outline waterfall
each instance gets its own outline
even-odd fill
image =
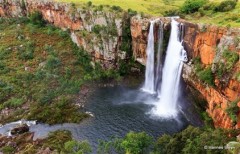
[[[147,54],[147,56],[146,70],[145,75],[145,82],[143,87],[142,90],[147,92],[153,94],[155,93],[154,84],[154,21],[151,21],[150,28],[148,36]]]
[[[164,26],[162,21],[160,21],[159,29],[158,38],[158,45],[157,60],[156,76],[155,83],[155,90],[158,94],[160,93],[160,89],[162,77],[162,56],[163,52],[162,48],[163,40],[163,26]]]
[[[179,32],[179,23],[173,19],[172,18],[171,27],[171,32],[165,60],[162,74],[162,78],[161,93],[159,93],[159,98],[161,99],[157,102],[156,109],[154,109],[153,113],[162,117],[175,117],[177,114],[177,103],[179,95],[180,80],[183,63],[187,61],[187,56],[186,52],[183,48],[182,44],[179,38],[179,35],[181,39],[181,35]]]

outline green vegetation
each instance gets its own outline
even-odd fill
[[[2,153],[3,152],[5,154],[10,154],[14,153],[15,150],[14,147],[10,146],[5,146],[0,149]]]
[[[229,137],[230,135],[235,136],[237,135],[237,131],[232,130],[212,129],[197,128],[195,127],[189,126],[188,128],[179,133],[177,133],[172,136],[168,135],[164,135],[158,139],[155,145],[155,152],[156,154],[167,153],[217,153],[215,154],[227,153],[227,150],[223,148],[225,147],[228,142],[237,140],[233,137]],[[210,146],[222,146],[222,149],[216,149],[212,150],[208,148]]]
[[[194,68],[197,76],[199,77],[199,79],[205,83],[206,83],[211,86],[212,86],[216,85],[214,83],[214,74],[212,72],[211,67],[206,67],[205,69],[201,63],[201,61],[200,57],[197,57],[193,59]]]
[[[227,109],[226,110],[227,113],[235,125],[236,124],[238,120],[237,117],[238,119],[238,114],[240,110],[239,111],[238,103],[240,100],[240,99],[236,99],[235,101],[227,103],[229,104],[229,105]]]
[[[235,139],[237,138],[229,136],[236,136],[238,131],[232,130],[215,129],[203,128],[199,128],[191,126],[182,131],[173,135],[164,135],[158,138],[156,142],[153,141],[152,137],[148,136],[145,132],[138,133],[134,132],[130,132],[123,138],[114,138],[110,141],[106,142],[100,140],[100,144],[98,148],[98,153],[111,153],[118,152],[116,153],[136,154],[140,154],[151,153],[155,154],[170,153],[215,153],[219,154],[227,152],[227,149],[224,149],[228,142],[237,140]],[[216,149],[212,150],[207,146],[222,146],[222,149]]]
[[[71,132],[64,130],[63,131],[59,130],[60,131],[57,131],[49,133],[49,135],[45,140],[44,145],[43,143],[43,147],[49,147],[51,149],[57,150],[59,152],[66,150],[64,148],[65,143],[66,143],[72,140],[72,137]]]
[[[237,1],[235,0],[225,0],[221,2],[215,9],[217,11],[223,12],[230,11],[234,9],[235,9],[236,5],[237,5]]]
[[[130,57],[132,56],[132,43],[131,28],[130,21],[132,16],[136,15],[136,12],[131,10],[130,8],[127,13],[126,11],[123,15],[122,19],[123,23],[122,28],[122,43],[120,47],[120,50],[125,51],[127,52],[127,56]]]
[[[82,85],[90,81],[106,78],[119,78],[119,73],[115,70],[104,71],[99,64],[95,64],[95,70],[90,63],[91,59],[87,53],[81,48],[79,48],[72,42],[68,31],[63,31],[50,25],[48,25],[44,22],[40,13],[36,12],[30,15],[29,18],[10,19],[0,18],[0,69],[0,110],[7,108],[13,111],[9,116],[3,116],[1,119],[1,123],[16,120],[23,118],[37,120],[51,124],[69,122],[79,122],[88,116],[75,105],[74,101]],[[116,28],[108,29],[114,35],[116,32]],[[27,106],[27,109],[22,109],[23,106]]]
[[[175,16],[177,15],[190,21],[200,23],[210,23],[224,26],[229,25],[232,27],[239,27],[240,25],[239,15],[240,7],[240,3],[236,0],[150,0],[124,0],[120,1],[112,0],[96,0],[92,1],[86,0],[70,0],[72,1],[64,0],[55,0],[61,2],[68,2],[75,3],[77,7],[83,7],[87,5],[89,8],[88,3],[91,2],[91,7],[97,10],[104,10],[104,8],[109,8],[118,12],[122,11],[122,9],[126,11],[130,9],[137,11],[138,13],[155,16]]]
[[[150,150],[150,148],[153,143],[153,138],[148,135],[144,132],[137,133],[135,132],[130,132],[123,138],[114,138],[110,141],[104,141],[100,140],[99,143],[98,152],[99,154],[114,153],[114,152],[121,153],[137,154],[141,154],[148,153]]]
[[[39,12],[32,12],[34,13],[30,14],[29,19],[31,23],[40,27],[44,26],[46,22],[44,21],[41,13]]]
[[[208,84],[212,86],[214,86],[214,76],[211,70],[211,67],[207,67],[209,68],[206,68],[198,72],[197,73],[197,77],[198,75],[199,79]]]
[[[226,68],[227,70],[231,70],[233,68],[234,64],[237,64],[235,63],[239,60],[239,56],[238,53],[231,51],[225,50],[223,53],[223,57],[225,58],[226,62]]]
[[[235,65],[239,59],[239,55],[236,52],[232,51],[225,50],[223,53],[222,58],[223,56],[223,60],[220,61],[216,64],[217,68],[217,76],[220,80],[222,78],[224,74],[229,73],[230,73]]]
[[[203,23],[209,24],[210,23],[219,25],[235,27],[239,27],[240,25],[239,15],[240,7],[240,3],[235,0],[210,0],[211,1],[204,3],[206,4],[200,5],[197,7],[202,6],[201,7],[197,9],[199,10],[195,9],[194,10],[195,13],[191,14],[193,13],[182,15],[180,15],[187,19],[194,22]],[[195,0],[190,0],[188,0],[193,2],[191,3],[195,3]]]
[[[90,6],[87,4],[91,3],[91,7],[97,8],[98,6],[109,7],[113,10],[115,11],[119,11],[131,9],[136,11],[140,13],[142,12],[146,14],[158,16],[164,14],[165,11],[170,10],[177,9],[183,4],[184,0],[139,0],[120,0],[122,1],[116,0],[96,0],[92,1],[86,0],[70,0],[72,1],[66,0],[55,0],[61,2],[75,3],[78,7],[81,6]]]
[[[148,147],[152,144],[152,139],[153,141],[152,137],[148,136],[145,132],[138,133],[130,132],[130,134],[129,132],[123,140],[122,139],[121,145],[126,153],[137,154],[142,153],[146,153],[148,151]]]
[[[181,8],[181,11],[184,13],[192,13],[196,12],[208,2],[208,0],[186,0]]]
[[[75,154],[85,154],[90,153],[92,152],[91,147],[87,141],[79,141],[71,140],[73,141],[69,141],[64,144],[65,151],[68,153]]]

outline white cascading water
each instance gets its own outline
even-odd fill
[[[179,40],[179,23],[173,19],[172,18],[171,27],[171,33],[169,43],[168,45],[166,57],[163,69],[162,77],[161,92],[159,95],[160,100],[157,103],[156,108],[153,110],[154,114],[159,116],[168,118],[177,116],[177,103],[179,95],[180,80],[182,68],[183,66],[183,61],[186,62],[187,60],[187,56],[186,52],[183,48],[182,44]]]
[[[143,87],[142,90],[149,93],[153,94],[155,93],[154,82],[154,21],[151,21],[150,28],[148,36],[147,54],[147,56],[146,70],[145,75],[145,82]]]
[[[155,86],[155,90],[159,95],[160,91],[162,76],[162,57],[163,51],[162,47],[163,43],[163,35],[164,37],[163,31],[163,27],[164,25],[162,21],[160,21],[159,29],[158,38],[158,45],[157,60],[156,73]]]

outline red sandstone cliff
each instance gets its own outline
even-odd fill
[[[93,60],[101,63],[104,67],[109,68],[114,67],[118,59],[124,59],[126,55],[126,51],[121,51],[119,47],[120,47],[122,38],[122,14],[115,12],[106,12],[99,10],[94,10],[90,8],[77,8],[73,5],[69,4],[59,3],[49,0],[0,0],[0,17],[18,17],[25,16],[35,11],[39,11],[47,22],[65,30],[70,30],[72,39],[78,46],[82,46],[92,56]],[[94,26],[97,26],[101,28],[99,33],[97,34],[93,32]]]
[[[0,0],[0,16],[15,17],[24,16],[34,11],[40,11],[42,14],[45,20],[54,25],[63,29],[70,29],[72,39],[77,45],[85,47],[83,48],[90,53],[95,61],[99,61],[108,68],[114,66],[118,58],[123,59],[125,58],[125,51],[118,50],[121,44],[122,34],[122,18],[117,15],[116,12],[112,13],[99,11],[94,11],[90,9],[78,9],[69,4],[61,4],[50,1],[46,1],[26,0],[22,1],[14,0]],[[183,22],[185,26],[184,31],[184,47],[188,53],[189,59],[200,57],[202,67],[211,67],[214,74],[216,71],[216,64],[220,61],[225,61],[222,57],[222,51],[226,48],[231,51],[240,54],[240,42],[238,37],[240,33],[240,29],[231,29],[204,25],[194,24],[181,20],[178,22]],[[240,83],[236,78],[236,73],[240,72],[239,62],[236,63],[230,72],[226,73],[223,78],[218,79],[215,75],[215,87],[209,86],[198,79],[194,70],[194,65],[190,62],[184,66],[183,75],[186,82],[202,93],[208,102],[208,107],[207,111],[212,118],[216,127],[229,128],[240,128],[240,114],[238,114],[238,122],[235,126],[232,121],[225,111],[229,104],[240,96]],[[143,19],[137,16],[131,19],[131,30],[132,36],[133,54],[136,60],[143,64],[145,63],[146,55],[147,38],[150,19]],[[97,25],[101,26],[104,29],[114,28],[117,32],[111,34],[102,32],[98,34],[93,33],[92,28]],[[165,24],[164,29],[169,32],[169,26],[170,20],[167,18],[160,18]],[[157,33],[155,36],[157,42]],[[240,108],[240,101],[238,105]]]
[[[230,72],[225,72],[222,78],[218,79],[215,74],[217,70],[216,66],[219,62],[223,61],[222,54],[224,50],[228,50],[235,53],[240,54],[240,41],[235,41],[239,39],[240,29],[237,29],[207,25],[203,25],[190,23],[183,20],[179,19],[179,22],[184,23],[184,40],[183,45],[188,54],[188,58],[190,59],[189,63],[184,65],[183,72],[183,77],[186,82],[200,92],[208,102],[208,106],[207,111],[211,118],[213,119],[215,127],[229,128],[233,128],[240,129],[240,113],[238,113],[237,124],[234,124],[233,122],[226,112],[226,109],[230,106],[231,102],[237,100],[240,96],[240,81],[236,79],[236,75],[240,72],[240,60],[235,64]],[[131,26],[133,41],[133,49],[134,57],[141,63],[145,64],[146,54],[147,38],[149,26],[150,19],[143,19],[139,17],[134,17],[131,21]],[[192,60],[197,57],[200,58],[202,67],[211,67],[215,78],[215,86],[211,86],[200,81],[196,74]],[[163,18],[159,19],[165,23],[165,31],[169,31],[171,29],[167,28],[171,20]],[[238,105],[240,111],[240,101]],[[156,42],[158,37],[155,37]],[[156,22],[156,26],[159,24]]]

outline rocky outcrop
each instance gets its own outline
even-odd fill
[[[10,131],[12,136],[13,135],[21,134],[25,133],[29,131],[29,126],[27,124],[24,124],[20,125],[14,128]]]
[[[79,46],[83,47],[92,57],[93,61],[99,62],[106,68],[110,68],[114,67],[119,59],[125,59],[126,55],[126,52],[120,50],[120,46],[122,41],[122,18],[123,14],[113,10],[105,11],[101,11],[101,9],[86,7],[84,9],[80,8],[76,8],[74,4],[69,4],[59,3],[49,0],[38,0],[40,1],[32,0],[0,0],[0,17],[19,17],[28,15],[35,11],[39,11],[47,22],[52,24],[62,29],[71,31],[71,37],[73,41]]]
[[[201,92],[208,102],[208,114],[212,117],[216,127],[229,128],[240,128],[240,116],[238,112],[237,122],[236,124],[230,116],[226,113],[226,109],[231,106],[231,102],[236,101],[240,96],[240,62],[235,62],[234,57],[223,57],[226,50],[230,53],[236,53],[239,57],[240,47],[240,30],[231,28],[197,24],[190,23],[180,19],[177,20],[184,24],[183,39],[183,45],[188,54],[189,64],[184,66],[183,76],[186,82]],[[93,61],[101,63],[104,68],[112,68],[116,66],[118,59],[126,59],[126,51],[121,51],[120,45],[123,41],[122,32],[122,26],[124,21],[122,18],[122,13],[113,10],[109,11],[100,11],[102,9],[85,7],[85,9],[77,8],[72,4],[62,4],[47,0],[0,0],[0,17],[16,17],[25,16],[35,11],[40,11],[45,20],[58,27],[71,32],[71,38],[79,47],[83,47],[92,57]],[[132,49],[134,58],[142,64],[146,64],[146,55],[147,39],[150,19],[143,19],[139,16],[135,16],[131,20]],[[209,85],[200,80],[196,71],[193,60],[197,58],[200,59],[200,64],[202,69],[211,67],[214,82],[214,86]],[[155,25],[155,40],[157,43],[158,35],[157,36],[159,20],[164,21],[164,34],[167,35],[170,30],[170,18],[159,18]],[[240,101],[237,106],[240,107]]]
[[[213,120],[215,127],[230,128],[240,129],[240,101],[238,104],[239,110],[236,116],[236,121],[233,120],[226,111],[232,103],[240,98],[240,81],[236,77],[240,72],[240,61],[233,58],[239,57],[240,51],[240,29],[214,26],[210,25],[194,24],[180,19],[176,19],[181,23],[183,23],[184,27],[182,32],[183,34],[183,45],[188,54],[189,62],[183,66],[183,77],[188,84],[198,90],[204,97],[207,100],[208,104],[207,112]],[[157,43],[158,24],[160,19],[164,24],[165,34],[170,30],[170,19],[163,18],[153,19],[143,19],[138,16],[132,18],[131,23],[133,46],[133,53],[136,60],[144,64],[146,60],[146,56],[147,38],[150,20],[156,20],[155,29],[155,40]],[[195,64],[192,62],[195,58],[200,60],[199,64],[203,70],[210,67],[212,72],[212,76],[214,80],[214,85],[208,85],[198,77]],[[232,55],[230,58],[224,54]],[[228,69],[224,66],[228,66]]]

